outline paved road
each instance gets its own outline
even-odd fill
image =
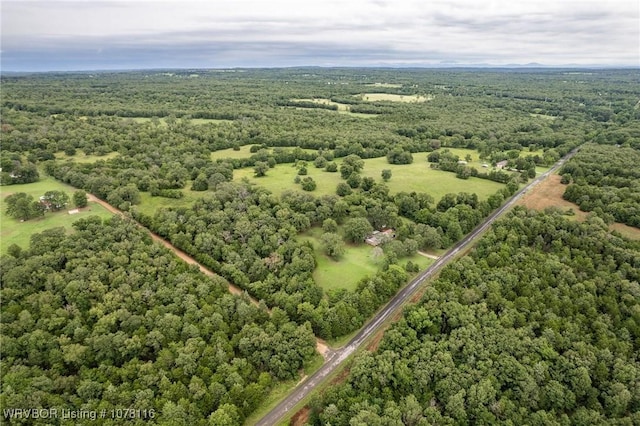
[[[376,333],[383,323],[401,308],[424,282],[432,277],[461,252],[471,246],[473,240],[487,229],[495,220],[509,209],[527,192],[558,169],[578,151],[576,149],[556,163],[549,171],[542,174],[519,191],[506,203],[486,218],[484,222],[477,227],[451,249],[399,291],[389,303],[367,324],[361,330],[347,345],[329,353],[323,366],[299,385],[277,406],[268,413],[258,422],[256,426],[270,426],[275,425],[293,408],[304,398],[308,395],[333,372],[351,355],[358,350],[367,339]]]

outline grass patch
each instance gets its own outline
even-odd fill
[[[315,282],[326,291],[341,289],[345,289],[353,292],[362,278],[373,275],[379,270],[383,262],[383,258],[374,256],[374,247],[366,244],[347,244],[345,248],[345,254],[338,260],[333,259],[323,253],[320,240],[323,233],[322,228],[314,227],[299,236],[299,241],[309,241],[313,246],[317,265],[313,275]],[[399,264],[404,265],[409,261],[418,265],[421,269],[425,269],[435,261],[417,253],[412,256],[400,259]]]
[[[75,155],[71,156],[66,155],[64,152],[60,151],[55,154],[55,159],[63,161],[73,161],[79,163],[94,163],[99,160],[108,160],[114,158],[120,154],[117,152],[111,152],[107,154],[103,155],[89,155],[85,154],[82,150],[77,150]]]
[[[249,181],[265,188],[279,196],[286,190],[302,190],[300,185],[295,184],[294,180],[297,174],[298,170],[293,164],[288,163],[284,164],[278,164],[267,172],[266,176],[256,178],[253,168],[244,168],[234,170],[234,180],[239,181],[246,177]],[[317,188],[311,194],[318,196],[329,194],[335,194],[337,184],[342,181],[339,173],[329,173],[310,164],[307,167],[308,172],[307,176],[311,177],[317,182]]]
[[[325,291],[340,289],[354,290],[361,279],[376,272],[380,267],[382,259],[375,259],[373,255],[373,248],[365,244],[356,245],[350,244],[346,245],[345,253],[339,260],[335,260],[325,255],[321,248],[320,238],[323,233],[322,229],[314,227],[298,237],[299,241],[310,241],[314,248],[314,254],[317,262],[317,266],[313,274],[314,279],[319,286]]]
[[[239,159],[248,158],[255,154],[250,152],[251,147],[253,144],[241,146],[239,150],[235,150],[232,148],[225,149],[212,152],[210,157],[213,162],[219,159]],[[276,147],[274,148],[265,148],[269,153],[273,153],[275,149],[279,149],[285,152],[300,151],[317,154],[319,150],[313,149],[282,147],[280,148]]]
[[[556,119],[557,117],[549,115],[536,113],[530,113],[529,115],[532,117],[539,118],[552,121]]]
[[[404,192],[421,192],[430,194],[437,203],[446,193],[457,193],[461,192],[476,193],[480,199],[484,200],[504,186],[500,183],[472,177],[466,180],[457,178],[454,173],[431,169],[430,164],[426,160],[426,154],[414,154],[414,163],[407,165],[397,165],[389,164],[385,158],[366,159],[362,176],[369,176],[381,182],[381,170],[386,169],[392,170],[392,177],[387,183],[391,193]]]
[[[237,159],[248,158],[253,155],[250,151],[251,145],[245,145],[241,146],[239,150],[235,150],[231,148],[211,152],[211,160],[215,161],[219,159]]]
[[[392,83],[386,83],[376,82],[378,83],[374,83],[366,84],[366,86],[376,87],[393,88],[401,88],[402,86],[402,84]]]
[[[431,169],[426,159],[426,154],[414,154],[414,163],[407,165],[397,165],[389,164],[385,157],[364,160],[365,165],[361,176],[371,177],[377,182],[382,182],[381,173],[384,168],[392,171],[392,178],[386,183],[392,193],[404,191],[409,192],[413,191],[427,193],[433,196],[437,203],[446,193],[454,193],[463,192],[476,193],[482,201],[505,185],[480,178],[458,179],[454,173]],[[266,176],[258,178],[254,176],[253,168],[246,168],[234,170],[234,180],[238,181],[246,177],[249,181],[265,188],[278,195],[287,190],[301,190],[300,186],[294,183],[298,169],[291,164],[278,164],[267,172]],[[307,168],[309,176],[317,182],[317,188],[311,193],[316,196],[335,194],[337,184],[343,181],[338,173],[329,173],[310,164]],[[341,160],[337,159],[336,163],[340,164]]]
[[[158,209],[163,208],[168,208],[189,207],[193,204],[195,200],[204,196],[209,192],[205,191],[190,191],[191,184],[190,180],[181,191],[184,193],[184,197],[179,199],[160,197],[153,197],[147,192],[140,192],[141,199],[141,203],[135,206],[137,210],[148,215],[153,216]]]
[[[311,102],[319,104],[328,105],[333,105],[337,106],[338,110],[347,111],[349,110],[349,105],[332,101],[330,99],[322,98],[310,98],[306,99],[292,99],[292,101],[297,102]]]
[[[421,95],[403,95],[383,93],[364,93],[357,96],[366,101],[372,102],[385,101],[397,102],[414,103],[424,102],[432,100],[433,96],[429,95],[425,96]]]
[[[640,229],[633,227],[620,223],[615,223],[611,225],[610,224],[609,229],[613,231],[616,231],[626,238],[634,240],[640,240]]]
[[[67,231],[72,230],[71,224],[81,218],[96,215],[104,219],[113,215],[97,203],[91,202],[77,214],[69,215],[67,209],[57,212],[46,212],[44,217],[33,219],[23,222],[7,216],[5,198],[10,194],[22,192],[27,193],[37,199],[46,192],[52,190],[58,190],[66,192],[70,198],[76,189],[57,181],[50,177],[43,177],[40,181],[28,184],[0,186],[0,253],[6,253],[9,246],[16,244],[26,250],[29,246],[30,238],[32,234],[41,232],[47,229],[58,227],[64,227]],[[74,208],[70,203],[69,208]]]
[[[292,99],[292,101],[303,102],[311,102],[319,104],[328,105],[333,105],[338,107],[337,113],[348,115],[355,117],[364,118],[371,118],[379,116],[378,114],[364,113],[355,113],[350,111],[350,105],[336,102],[330,100],[325,98],[309,98],[307,99]],[[316,110],[319,108],[308,108],[303,106],[299,106],[295,109],[312,109]],[[331,112],[335,112],[330,110],[324,109],[324,111]]]

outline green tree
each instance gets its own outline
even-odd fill
[[[267,162],[259,161],[257,163],[256,161],[254,168],[254,172],[256,177],[264,177],[269,169],[269,166]]]
[[[79,208],[83,208],[87,206],[88,204],[88,200],[86,192],[82,190],[78,190],[73,193],[73,201],[75,206]]]
[[[316,189],[317,185],[315,181],[311,177],[307,176],[308,177],[303,178],[301,182],[301,186],[303,190],[308,191],[312,191]]]
[[[323,221],[322,228],[322,230],[326,233],[333,233],[337,232],[338,228],[338,225],[336,221],[332,218],[328,218]]]
[[[6,213],[13,218],[21,220],[27,220],[44,214],[44,205],[39,202],[34,200],[33,196],[32,196],[22,192],[9,195],[4,199],[7,206]]]
[[[336,163],[334,162],[330,162],[326,164],[325,169],[328,173],[329,172],[333,173],[338,171],[338,167]]]
[[[383,169],[381,173],[381,175],[382,179],[386,182],[390,180],[392,176],[392,171],[389,169]]]
[[[327,232],[320,237],[323,252],[332,258],[337,259],[341,257],[345,252],[345,246],[341,236],[335,233]]]
[[[45,203],[47,203],[49,207],[52,211],[56,211],[60,210],[66,206],[69,200],[68,196],[65,192],[56,190],[55,190],[45,192],[43,199]]]
[[[201,173],[200,173],[193,182],[191,188],[191,190],[196,191],[205,191],[207,190],[209,185],[208,180],[205,174]]]
[[[369,221],[365,218],[361,217],[353,218],[347,220],[344,225],[345,238],[349,241],[355,243],[360,243],[364,241],[367,236],[373,232],[373,228]]]
[[[352,193],[352,189],[351,188],[348,184],[344,182],[339,182],[336,188],[336,194],[342,197],[343,197]]]

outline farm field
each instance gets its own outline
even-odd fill
[[[28,248],[31,235],[48,229],[62,226],[68,231],[72,229],[71,224],[79,219],[94,215],[104,218],[112,217],[110,213],[97,203],[91,201],[86,208],[80,209],[79,213],[70,215],[67,208],[57,212],[46,212],[43,217],[22,222],[6,215],[6,207],[5,198],[14,193],[24,192],[33,196],[36,200],[47,191],[58,190],[66,192],[70,198],[76,189],[47,177],[42,177],[39,182],[18,185],[0,186],[0,222],[1,226],[0,241],[0,253],[5,254],[9,246],[16,244],[24,249]],[[69,208],[75,208],[71,204]]]
[[[359,95],[363,100],[371,102],[386,101],[396,102],[415,103],[424,102],[432,100],[434,98],[430,95],[426,96],[420,95],[404,95],[381,93],[364,93]]]
[[[392,178],[386,183],[392,193],[404,192],[424,192],[433,196],[436,202],[446,194],[462,192],[476,193],[480,199],[485,199],[503,186],[502,184],[484,179],[472,178],[465,180],[457,178],[454,173],[447,172],[431,169],[424,153],[414,154],[414,163],[407,165],[397,165],[389,164],[385,157],[365,160],[362,176],[372,177],[377,182],[382,182],[381,173],[384,168],[392,171]],[[266,176],[258,178],[254,176],[253,168],[246,168],[234,170],[234,180],[241,180],[246,178],[251,182],[264,187],[278,195],[289,189],[301,189],[294,182],[298,170],[291,164],[279,164],[267,172]],[[317,196],[328,194],[335,194],[336,187],[340,182],[344,182],[339,173],[330,173],[309,164],[307,174],[317,182],[317,189],[311,193]]]

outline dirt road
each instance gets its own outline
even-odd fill
[[[186,253],[179,249],[169,242],[142,225],[137,225],[149,233],[153,240],[158,242],[174,252],[177,256],[186,262],[197,266],[204,275],[213,276],[217,274],[210,270]],[[97,203],[113,214],[124,215],[122,211],[102,200],[92,194],[87,194],[89,201]],[[331,349],[322,339],[316,338],[317,342],[316,349],[326,360],[329,355],[330,357]],[[245,294],[254,305],[258,306],[259,302],[242,289],[228,282],[229,290],[232,294],[241,295]]]

